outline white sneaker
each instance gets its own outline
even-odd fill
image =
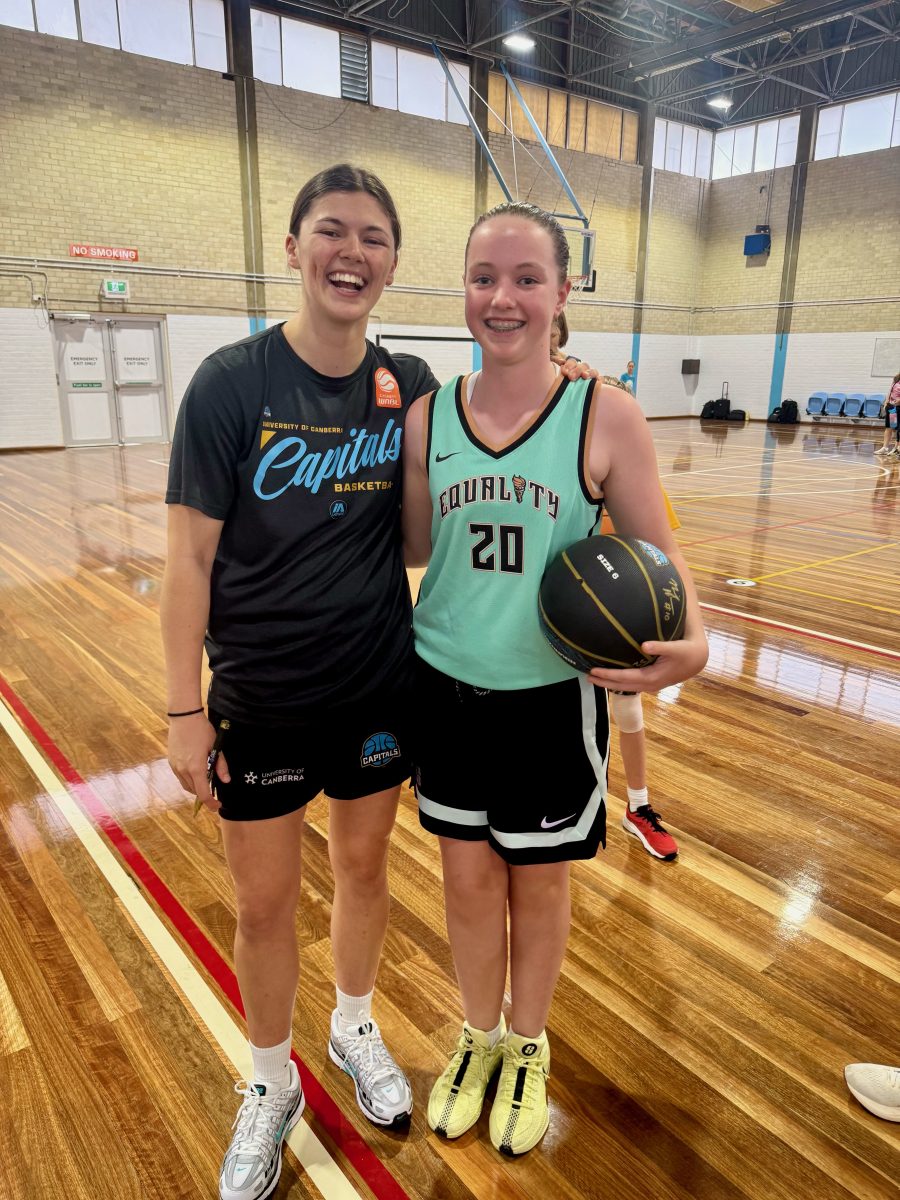
[[[848,1088],[861,1105],[878,1117],[893,1122],[900,1122],[900,1067],[866,1063],[853,1063],[843,1069]]]
[[[264,1085],[240,1082],[235,1085],[235,1091],[244,1098],[233,1125],[235,1131],[221,1168],[219,1183],[219,1200],[263,1200],[275,1191],[281,1173],[283,1143],[287,1134],[299,1120],[305,1105],[305,1101],[296,1065],[292,1060],[289,1064],[290,1085],[281,1091],[268,1096]]]
[[[874,451],[875,455],[886,455],[891,453],[891,448],[887,445],[883,445]]]
[[[332,1015],[329,1054],[333,1062],[354,1079],[357,1102],[368,1119],[378,1125],[392,1127],[406,1123],[411,1116],[412,1106],[411,1088],[405,1075],[385,1046],[377,1023],[371,1020],[349,1032],[344,1032],[336,1008]]]

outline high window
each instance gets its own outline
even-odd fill
[[[799,114],[794,114],[772,120],[722,129],[715,134],[712,170],[713,180],[791,165],[795,164],[799,126]]]
[[[372,61],[372,103],[376,106],[434,119],[463,124],[467,123],[466,114],[459,104],[439,62],[433,55],[420,53],[374,40],[371,45]],[[467,65],[451,62],[450,69],[456,87],[464,100],[469,101],[469,69]]]
[[[227,69],[223,0],[153,0],[152,4],[142,0],[0,0],[0,24],[126,51],[171,62],[223,71]]]
[[[900,146],[900,92],[891,92],[821,109],[818,114],[814,158],[818,160]]]
[[[657,118],[654,129],[653,167],[674,172],[709,180],[713,145],[713,134],[705,129],[668,120]]]

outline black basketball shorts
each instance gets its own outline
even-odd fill
[[[487,840],[502,858],[514,866],[593,858],[605,840],[605,797],[609,748],[609,722],[606,692],[591,685],[584,676],[532,689],[498,691],[474,687],[446,676],[419,658],[416,684],[415,779],[421,825],[436,835],[463,840]]]
[[[410,697],[408,688],[371,697],[355,706],[319,713],[313,722],[289,726],[260,726],[231,719],[221,747],[228,765],[231,783],[216,780],[215,791],[221,803],[220,817],[234,821],[259,820],[285,815],[303,807],[321,791],[338,800],[358,799],[399,785],[411,776],[409,715]],[[209,720],[218,729],[223,715],[210,709]]]

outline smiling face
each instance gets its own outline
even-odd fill
[[[289,234],[286,240],[288,265],[302,272],[305,305],[309,313],[342,323],[365,321],[386,287],[392,282],[397,263],[397,252],[390,219],[377,200],[366,192],[333,191],[318,197],[303,216],[297,234]]]
[[[526,217],[502,214],[483,221],[473,229],[468,247],[465,278],[465,308],[467,325],[485,353],[509,365],[533,356],[546,358],[553,318],[563,309],[570,285],[568,280],[561,280],[552,239],[546,229]]]

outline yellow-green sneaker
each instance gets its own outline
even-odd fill
[[[456,1048],[447,1066],[434,1085],[429,1100],[427,1116],[429,1126],[441,1136],[451,1139],[459,1137],[478,1121],[488,1085],[502,1058],[506,1028],[504,1019],[501,1014],[501,1034],[495,1045],[491,1046],[488,1034],[465,1023]]]
[[[549,1111],[546,1093],[546,1082],[550,1066],[550,1052],[546,1032],[538,1038],[528,1038],[509,1032],[503,1046],[503,1063],[495,1101],[490,1115],[490,1137],[495,1148],[505,1155],[512,1156],[523,1154],[535,1146],[543,1136],[549,1126]]]

